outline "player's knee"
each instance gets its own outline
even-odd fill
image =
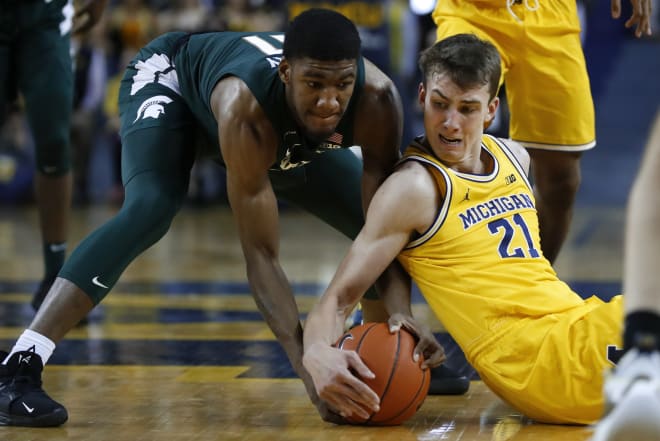
[[[35,142],[35,164],[37,172],[50,177],[59,177],[71,171],[71,164],[70,151],[68,143],[68,138],[64,137],[53,137],[46,141]]]
[[[172,198],[165,194],[161,195],[150,193],[142,193],[136,196],[130,196],[127,192],[127,198],[121,211],[121,215],[127,219],[130,224],[130,228],[139,230],[144,237],[152,237],[151,242],[154,242],[161,238],[169,229],[173,219],[180,207],[180,203],[174,198]]]

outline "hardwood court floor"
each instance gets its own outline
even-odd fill
[[[230,214],[226,208],[195,209],[186,207],[176,219],[168,236],[133,262],[111,294],[91,315],[91,325],[73,330],[57,348],[44,374],[45,389],[68,408],[70,419],[63,427],[50,429],[0,428],[0,441],[57,440],[83,441],[282,440],[363,441],[502,440],[588,440],[590,428],[531,424],[505,406],[477,380],[465,396],[429,397],[416,416],[401,427],[375,428],[329,425],[320,420],[276,341],[254,305],[245,279],[243,259]],[[0,348],[8,349],[33,316],[27,304],[42,272],[35,210],[1,208],[0,218]],[[623,214],[619,208],[578,210],[570,238],[556,268],[562,277],[587,294],[612,295],[620,290],[620,261]],[[282,213],[282,259],[303,317],[328,282],[350,242],[308,215],[290,210]],[[113,213],[112,207],[74,211],[71,246]],[[426,319],[449,345],[440,325],[431,318],[423,302],[415,298],[414,313]],[[460,353],[454,346],[454,363],[461,363]]]

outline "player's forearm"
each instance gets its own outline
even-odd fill
[[[302,353],[302,328],[299,318],[299,313],[291,287],[276,257],[261,252],[254,252],[247,256],[247,273],[253,297],[269,327],[284,349],[296,372],[300,372]]]
[[[410,277],[401,266],[398,261],[394,260],[387,268],[379,278],[376,284],[380,297],[384,304],[387,312],[390,316],[396,313],[412,316],[411,303],[411,281]]]
[[[330,296],[326,293],[309,313],[305,322],[303,339],[305,351],[315,344],[332,345],[342,333],[345,321],[348,314],[344,309],[339,309],[337,305],[336,297]]]

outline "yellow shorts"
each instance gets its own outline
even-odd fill
[[[524,1],[514,4],[509,12],[506,0],[438,0],[433,15],[436,24],[438,40],[460,33],[472,33],[493,43],[500,52],[508,102],[510,109],[510,137],[529,148],[578,152],[595,147],[595,128],[594,111],[589,80],[579,34],[580,29],[575,0],[538,0],[540,6],[534,11],[528,9]],[[534,0],[527,0],[528,4],[534,5]]]
[[[482,380],[499,396],[515,408],[534,420],[540,422],[566,424],[588,424],[600,419],[603,411],[603,373],[614,365],[607,359],[608,347],[621,347],[622,337],[623,311],[622,296],[617,296],[606,303],[593,296],[581,305],[566,312],[544,316],[540,318],[517,320],[499,330],[490,343],[467,355],[468,360],[479,373]]]

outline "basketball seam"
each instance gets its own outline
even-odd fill
[[[388,422],[393,420],[397,418],[409,409],[413,403],[415,403],[423,389],[424,384],[426,379],[426,375],[428,375],[428,370],[425,370],[423,374],[422,380],[414,397],[409,401],[408,405],[397,414],[389,418],[377,423],[385,425]],[[423,404],[423,400],[422,403],[418,403],[418,407]]]
[[[362,335],[356,346],[355,351],[355,352],[359,354],[360,349],[363,342],[368,334],[372,331],[374,327],[378,325],[378,323],[372,323],[365,331]],[[367,424],[376,413],[377,412],[373,412],[362,424]]]
[[[380,398],[381,403],[385,398],[390,388],[391,383],[395,373],[397,369],[400,353],[401,341],[401,336],[400,331],[396,333],[397,339],[397,343],[396,348],[395,357],[392,364],[392,368],[389,375],[388,380]],[[364,422],[369,423],[372,419],[376,412],[375,412]],[[381,422],[376,422],[372,424],[381,424]]]

